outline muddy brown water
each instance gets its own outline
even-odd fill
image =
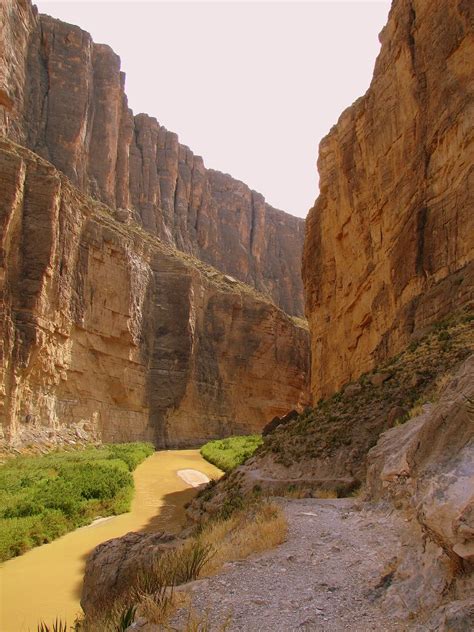
[[[203,477],[218,478],[221,472],[202,458],[197,450],[158,451],[144,461],[134,472],[135,493],[130,513],[95,521],[90,525],[76,530],[46,545],[41,546],[0,565],[0,632],[36,632],[39,620],[51,623],[56,617],[65,618],[70,626],[80,611],[80,598],[85,561],[92,549],[100,543],[131,531],[151,531],[162,530],[173,533],[179,531],[185,521],[184,504],[195,495],[196,489],[190,485],[202,482]]]

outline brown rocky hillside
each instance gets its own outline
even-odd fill
[[[328,492],[336,496],[347,496],[364,488],[367,471],[368,455],[383,433],[392,428],[403,426],[408,420],[421,414],[426,406],[438,401],[446,386],[466,359],[474,353],[474,313],[472,307],[433,326],[431,332],[400,354],[360,378],[313,408],[309,408],[288,423],[276,427],[274,431],[264,437],[264,443],[245,464],[224,477],[217,485],[205,491],[193,504],[191,512],[196,518],[200,514],[231,509],[240,505],[249,494],[258,496],[262,493],[324,496]]]

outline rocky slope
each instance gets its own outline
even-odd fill
[[[108,46],[94,43],[89,34],[79,28],[37,13],[29,0],[4,0],[0,10],[0,132],[31,149],[51,162],[84,192],[112,207],[127,209],[131,217],[145,229],[165,242],[193,255],[265,293],[288,313],[298,315],[303,313],[303,292],[300,270],[305,221],[273,208],[265,202],[263,196],[230,176],[206,168],[201,158],[179,142],[176,134],[165,129],[156,119],[145,114],[134,115],[128,107],[124,89],[125,77],[120,70],[120,59]]]
[[[316,402],[387,358],[401,351],[415,335],[473,297],[474,227],[472,173],[474,154],[474,91],[472,65],[474,55],[473,4],[460,0],[395,0],[381,38],[382,45],[368,92],[345,111],[320,146],[318,163],[321,193],[308,217],[303,264],[307,314],[312,338],[312,391]]]
[[[246,463],[222,479],[217,486],[194,501],[192,511],[194,517],[220,510],[223,505],[231,507],[239,504],[243,498],[256,490],[283,493],[294,492],[300,495],[320,494],[349,495],[365,484],[367,473],[369,451],[388,429],[400,426],[420,412],[423,405],[438,401],[445,386],[466,359],[474,353],[474,313],[468,309],[437,325],[421,340],[397,356],[317,405],[276,428],[264,437],[264,443]]]
[[[54,433],[63,425],[79,424],[86,432],[97,429],[104,441],[153,440],[157,446],[196,445],[211,437],[258,431],[271,417],[308,402],[308,333],[278,308],[247,286],[166,245],[142,229],[126,215],[91,200],[70,184],[69,180],[44,159],[4,139],[0,143],[0,216],[2,241],[0,287],[2,306],[0,327],[1,351],[1,426],[4,439],[21,441],[22,433],[32,427],[44,427]]]
[[[312,592],[311,599],[329,620],[326,625],[318,618],[321,628],[334,631],[351,629],[350,616],[357,609],[364,618],[359,629],[364,630],[370,620],[376,629],[468,631],[474,622],[474,573],[474,336],[472,316],[457,325],[439,328],[416,348],[409,350],[382,372],[370,374],[310,412],[272,431],[254,457],[212,486],[203,490],[190,506],[190,515],[198,520],[233,511],[252,498],[256,502],[263,494],[305,497],[352,496],[356,483],[362,483],[356,503],[342,504],[338,501],[305,501],[321,538],[313,546],[319,554],[330,540],[329,560],[315,561],[316,569],[297,568],[305,586],[317,577],[335,586],[337,599],[327,601],[324,590]],[[196,607],[212,604],[212,617],[225,614],[225,607],[233,605],[240,618],[229,629],[246,629],[250,621],[239,598],[219,599],[220,586],[226,581],[243,581],[254,572],[247,564],[230,571],[233,580],[224,577],[196,589]],[[294,566],[294,559],[282,575],[281,555],[270,554],[264,573],[278,579],[280,596],[291,593],[293,581],[285,579]],[[306,604],[295,593],[293,609],[288,609],[286,629],[298,629],[297,615]],[[338,569],[354,566],[363,593],[353,589],[354,581],[346,584]],[[262,591],[259,596],[268,608],[277,607],[274,592]],[[360,559],[359,554],[369,543],[376,556]],[[325,508],[325,502],[346,510],[330,516]],[[314,527],[303,536],[305,545],[314,537]],[[386,535],[383,540],[373,539],[381,525]],[[302,554],[301,543],[289,540],[291,547]],[[252,617],[264,616],[257,604]],[[289,514],[293,519],[298,508],[289,506]],[[384,563],[376,568],[374,557]],[[406,405],[416,403],[410,411]]]
[[[318,629],[335,631],[346,630],[403,630],[461,632],[474,628],[474,354],[465,360],[447,383],[438,401],[421,407],[417,416],[383,433],[368,455],[366,502],[354,499],[297,501],[286,505],[290,521],[290,541],[283,548],[251,563],[235,565],[223,576],[195,586],[192,605],[200,612],[210,607],[213,621],[232,609],[234,615],[229,630],[246,630],[260,621],[259,630]],[[228,593],[228,585],[244,585],[246,595]],[[269,612],[279,613],[273,621],[268,621]],[[260,587],[272,585],[272,592]]]

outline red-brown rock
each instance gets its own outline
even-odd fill
[[[4,0],[0,38],[4,50],[0,62],[9,71],[0,71],[0,131],[50,161],[84,192],[112,207],[133,209],[135,219],[148,231],[185,252],[190,253],[259,290],[290,314],[303,314],[303,291],[300,270],[305,221],[270,207],[262,196],[228,175],[206,169],[202,159],[180,143],[176,134],[165,129],[156,119],[145,114],[134,115],[128,107],[119,57],[107,46],[93,43],[89,34],[77,27],[36,13],[28,0]]]
[[[92,201],[76,189],[56,168],[31,152],[5,140],[0,140],[0,291],[1,309],[0,332],[0,401],[1,437],[13,441],[24,427],[54,429],[85,423],[105,441],[152,440],[157,446],[198,445],[213,437],[258,432],[273,417],[308,403],[309,344],[307,331],[250,287],[159,241],[133,223],[118,222],[108,207]]]
[[[412,337],[473,297],[474,213],[474,190],[471,182],[474,157],[473,73],[471,64],[474,57],[473,6],[471,2],[434,0],[395,0],[381,38],[382,46],[368,92],[343,113],[321,145],[318,162],[321,193],[307,219],[303,266],[307,313],[312,341],[312,389],[315,399],[329,394],[387,358],[401,351]]]

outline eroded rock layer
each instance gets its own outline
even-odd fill
[[[98,429],[104,441],[151,440],[158,446],[195,445],[211,437],[258,431],[275,415],[307,402],[308,344],[307,331],[297,326],[287,315],[250,288],[157,240],[124,215],[86,197],[47,161],[5,139],[0,142],[0,217],[2,238],[0,268],[1,411],[3,436],[10,440],[21,435],[22,428],[43,426],[54,432],[62,425]]]
[[[180,249],[192,254],[265,293],[289,314],[303,314],[303,291],[300,270],[305,221],[273,208],[266,203],[263,196],[229,175],[206,169],[202,159],[180,143],[176,134],[165,129],[156,119],[145,114],[134,115],[128,107],[124,87],[125,76],[120,70],[120,59],[108,46],[94,43],[89,34],[79,28],[44,15],[38,15],[28,0],[5,0],[0,10],[0,131],[50,161],[83,191],[113,207],[130,210],[130,215],[148,231]]]
[[[402,548],[393,566],[390,587],[384,597],[387,607],[398,617],[416,614],[424,614],[425,622],[415,630],[469,630],[474,622],[474,438],[473,409],[469,404],[474,395],[474,356],[471,356],[460,368],[438,402],[426,405],[421,415],[400,426],[387,431],[368,455],[367,491],[372,499],[389,499],[397,509],[403,510],[407,526]]]
[[[474,57],[473,4],[462,0],[396,0],[381,36],[382,46],[368,93],[346,110],[321,144],[318,163],[321,193],[308,217],[303,263],[307,315],[312,339],[312,391],[316,399],[328,395],[385,359],[401,351],[413,336],[472,298],[474,239],[474,190],[472,182],[474,151],[474,80],[471,61]]]

